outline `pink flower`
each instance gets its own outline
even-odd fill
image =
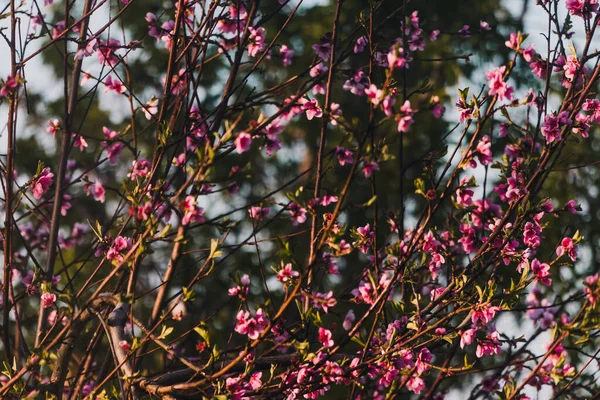
[[[566,237],[562,239],[560,246],[556,250],[556,256],[560,257],[565,254],[574,262],[577,260],[578,247],[571,238]]]
[[[565,204],[564,209],[572,214],[577,214],[578,210],[577,209],[579,206],[576,202],[575,200],[570,200]]]
[[[414,112],[411,107],[410,101],[406,100],[400,108],[398,118],[398,132],[406,133],[411,125],[414,123],[413,116]]]
[[[355,45],[353,50],[355,54],[363,52],[365,48],[368,43],[367,39],[365,36],[361,36],[356,40]]]
[[[379,165],[375,162],[365,162],[362,169],[364,174],[365,178],[370,178],[373,174],[374,172],[379,170]]]
[[[535,280],[540,283],[546,286],[551,286],[552,280],[547,276],[550,276],[550,266],[546,263],[540,263],[538,259],[534,259],[531,264],[532,271],[535,276]]]
[[[505,43],[506,47],[507,47],[513,50],[518,50],[519,46],[518,39],[518,35],[515,33],[513,31],[510,35],[509,40],[508,39]]]
[[[493,326],[490,326],[488,333],[485,339],[478,341],[476,352],[476,357],[480,358],[484,355],[495,355],[501,353],[501,343],[499,340],[499,334]]]
[[[345,330],[348,331],[352,328],[356,317],[352,309],[350,309],[347,313],[345,317],[342,325]]]
[[[382,99],[383,95],[383,91],[380,89],[378,89],[376,85],[372,84],[367,88],[366,87],[364,91],[371,103],[376,106],[379,104]]]
[[[573,82],[578,71],[580,66],[576,56],[570,55],[569,55],[565,64],[563,67],[565,77],[568,81]]]
[[[95,200],[104,203],[105,199],[105,189],[102,183],[99,179],[95,179],[97,180],[92,184],[89,187],[88,196],[90,192]]]
[[[585,19],[590,19],[593,13],[597,13],[599,5],[598,4],[598,0],[566,0],[566,6],[569,11],[571,15],[579,16]]]
[[[290,66],[292,63],[292,58],[294,55],[294,50],[289,48],[285,45],[282,45],[280,49],[280,54],[282,58],[282,62],[285,67]]]
[[[288,205],[288,209],[291,215],[292,223],[295,226],[302,224],[307,221],[307,210],[299,205],[298,203],[292,202]]]
[[[116,142],[112,144],[110,144],[107,142],[102,142],[102,145],[107,153],[107,159],[108,157],[110,163],[112,164],[116,163],[117,160],[121,153],[124,146],[124,144],[120,142]]]
[[[410,390],[416,394],[420,394],[423,389],[425,388],[425,384],[424,380],[420,377],[416,376],[409,378],[407,385],[405,386]]]
[[[196,200],[194,196],[188,195],[185,199],[183,203],[183,207],[184,215],[181,222],[184,226],[189,224],[191,222],[197,222],[201,223],[204,222],[203,212],[204,212],[203,208],[196,205]]]
[[[322,110],[319,106],[316,98],[309,100],[305,98],[301,98],[299,101],[301,105],[303,110],[306,112],[306,116],[308,120],[312,120],[314,118],[321,118],[323,114]]]
[[[107,140],[113,140],[118,138],[119,137],[119,133],[113,130],[111,130],[105,126],[102,127],[103,133],[104,135]]]
[[[487,72],[486,75],[490,89],[488,93],[491,97],[492,96],[498,95],[499,100],[503,100],[505,98],[512,101],[512,94],[514,91],[514,87],[509,87],[503,79],[503,75],[507,67],[503,66],[498,68],[493,69]]]
[[[82,153],[86,147],[87,149],[88,145],[88,144],[84,137],[81,136],[76,134],[73,134],[73,135],[75,139],[73,144],[74,146],[79,148]]]
[[[5,84],[0,90],[0,98],[4,97],[8,95],[14,91],[18,86],[18,81],[16,77],[14,76],[8,76],[5,82]]]
[[[120,340],[118,344],[119,348],[121,348],[124,352],[128,352],[130,348],[130,344],[126,341],[128,340]]]
[[[473,328],[467,330],[460,333],[461,338],[460,341],[460,345],[461,349],[468,345],[472,344],[473,341],[475,337],[476,332],[477,331]]]
[[[266,47],[265,39],[266,35],[265,29],[262,26],[257,29],[253,27],[249,27],[250,34],[249,38],[250,42],[247,47],[249,56],[254,57],[260,52],[264,50]]]
[[[123,94],[126,90],[126,89],[122,82],[118,79],[113,80],[112,76],[108,76],[105,81],[105,88],[104,93],[108,92],[109,91],[113,91],[118,94]]]
[[[299,272],[292,269],[292,265],[291,263],[287,263],[281,270],[277,272],[277,279],[282,283],[286,283],[292,279],[292,278],[297,277],[299,276]]]
[[[318,333],[318,338],[319,342],[325,346],[325,347],[330,348],[334,346],[334,342],[332,338],[332,334],[330,330],[320,327]]]
[[[39,175],[32,184],[32,190],[34,198],[38,200],[47,192],[52,184],[54,175],[47,166],[41,171]]]
[[[342,147],[336,147],[336,150],[335,150],[338,161],[341,166],[344,166],[346,163],[351,164],[353,163],[353,153],[349,150],[346,149]]]
[[[254,219],[259,220],[259,221],[264,219],[270,213],[270,209],[267,207],[263,208],[259,206],[251,206],[249,210],[248,211],[251,218]]]
[[[255,317],[250,317],[250,313],[247,311],[240,310],[236,317],[236,325],[234,329],[238,334],[247,335],[249,339],[253,340],[257,339],[267,326],[268,324],[268,318],[262,309],[258,309]]]
[[[476,308],[473,312],[471,318],[473,324],[476,325],[478,321],[480,321],[485,324],[491,322],[495,316],[496,312],[501,310],[501,307],[497,306],[491,306],[489,303],[484,305],[480,305],[476,306]]]
[[[236,138],[234,142],[237,154],[242,154],[250,149],[252,143],[252,139],[251,135],[245,132],[241,132]]]
[[[140,159],[132,161],[132,168],[131,172],[127,175],[131,180],[135,180],[137,177],[141,178],[145,178],[149,174],[150,170],[150,162],[145,159]]]
[[[334,307],[337,303],[336,299],[333,296],[333,292],[329,291],[328,293],[316,293],[313,300],[313,304],[316,309],[322,309],[327,314],[330,308]]]
[[[46,292],[41,295],[41,301],[43,308],[48,308],[52,306],[55,303],[57,298],[55,294]]]
[[[48,126],[46,130],[49,134],[50,132],[54,137],[58,131],[59,132],[62,128],[60,120],[56,119],[54,119],[48,121]]]
[[[572,120],[568,116],[568,111],[563,111],[558,115],[550,114],[546,115],[542,124],[541,129],[542,134],[545,138],[547,143],[553,143],[553,142],[561,139],[561,125],[572,125]]]

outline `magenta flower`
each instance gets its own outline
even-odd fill
[[[299,101],[302,106],[302,109],[306,112],[306,116],[308,120],[312,120],[314,118],[321,118],[323,114],[322,110],[319,106],[318,102],[316,98],[309,100],[305,98],[301,98]]]
[[[351,308],[347,313],[345,317],[342,325],[345,330],[348,331],[353,327],[354,322],[356,318],[354,311]]]
[[[52,306],[56,301],[57,297],[55,294],[46,292],[41,295],[41,301],[43,308],[48,308]]]
[[[335,150],[338,161],[341,166],[344,166],[346,163],[351,164],[353,163],[353,153],[349,150],[346,149],[342,147],[336,147],[336,150]]]
[[[118,94],[123,94],[126,90],[126,89],[122,82],[118,79],[113,80],[112,76],[108,76],[105,81],[104,86],[105,84],[105,88],[104,93],[108,92],[109,91],[113,91]]]
[[[292,63],[292,59],[295,53],[293,49],[288,48],[286,45],[282,45],[280,49],[280,55],[282,58],[282,62],[285,67],[290,66]]]
[[[408,132],[409,127],[414,123],[413,116],[414,112],[411,107],[409,100],[406,100],[402,106],[400,107],[398,119],[398,132],[402,132],[404,133]]]
[[[378,89],[376,85],[372,84],[367,88],[365,88],[365,93],[372,104],[376,106],[379,104],[382,99],[383,95],[383,91],[380,89]]]
[[[486,75],[490,89],[488,93],[491,97],[492,96],[498,95],[499,100],[503,100],[505,98],[512,101],[512,95],[514,91],[514,88],[507,85],[507,83],[503,79],[503,75],[507,67],[503,66],[498,68],[493,69],[487,72]]]
[[[461,349],[467,346],[472,344],[476,334],[476,330],[473,328],[471,328],[467,330],[460,333],[461,338],[460,341],[460,345]]]
[[[253,27],[249,27],[248,29],[250,32],[250,36],[249,38],[250,42],[247,47],[249,56],[254,57],[260,52],[262,52],[266,47],[265,39],[266,37],[266,33],[264,28],[260,27],[257,29]]]
[[[546,286],[550,286],[553,280],[547,277],[551,275],[550,272],[550,266],[546,263],[540,263],[538,259],[534,259],[531,263],[531,267],[532,271],[535,276],[535,280],[540,283]]]
[[[87,146],[88,148],[88,144],[84,137],[81,137],[83,136],[77,134],[73,134],[74,138],[75,138],[73,144],[76,148],[77,146],[82,153]]]
[[[37,178],[33,181],[32,186],[32,190],[34,198],[38,200],[47,192],[52,184],[54,175],[47,166],[40,173]]]
[[[287,263],[281,270],[277,272],[277,279],[282,283],[286,283],[292,279],[292,278],[297,277],[299,276],[299,272],[292,269],[292,265],[291,263]]]
[[[324,346],[328,348],[330,348],[334,346],[334,342],[332,338],[332,334],[330,330],[320,327],[318,331],[318,339],[320,343]]]
[[[571,238],[566,237],[561,240],[560,247],[559,245],[556,250],[556,254],[559,258],[565,254],[574,262],[576,261],[578,253],[578,247]]]
[[[365,178],[370,178],[373,174],[374,172],[379,170],[379,165],[375,162],[365,162],[362,169],[364,174]]]
[[[516,51],[519,47],[518,39],[518,35],[516,33],[512,32],[511,31],[509,38],[510,39],[505,42],[506,47],[508,47],[508,48]]]
[[[267,207],[263,208],[259,206],[251,206],[249,210],[248,211],[251,218],[259,221],[264,219],[270,213],[270,209]]]
[[[247,335],[249,339],[253,340],[257,339],[267,326],[268,324],[268,318],[262,309],[258,309],[255,317],[250,317],[250,313],[247,311],[240,310],[236,317],[236,325],[234,329],[236,332],[242,335]]]
[[[252,142],[252,138],[250,134],[245,132],[240,132],[237,136],[234,142],[235,147],[238,154],[241,154],[249,150],[251,146]]]
[[[182,206],[184,213],[183,217],[181,222],[184,226],[189,224],[191,222],[196,222],[201,223],[205,220],[203,215],[204,209],[196,205],[196,200],[194,196],[188,195],[183,202],[183,206]]]
[[[46,130],[49,134],[50,132],[54,137],[58,131],[59,132],[62,128],[60,120],[56,119],[54,119],[48,121],[48,126]]]
[[[368,43],[367,39],[365,36],[361,36],[356,40],[353,51],[356,54],[363,52],[365,48]]]

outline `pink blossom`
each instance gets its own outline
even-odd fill
[[[130,344],[129,343],[127,340],[120,340],[118,344],[119,348],[121,348],[124,352],[128,352],[130,348]]]
[[[31,187],[33,194],[34,198],[38,200],[47,192],[52,184],[54,175],[47,166],[40,173],[37,178],[33,182]]]
[[[74,138],[75,138],[73,144],[76,148],[77,146],[82,153],[86,147],[87,149],[88,145],[88,144],[84,137],[80,136],[82,135],[73,134]]]
[[[556,256],[560,257],[565,254],[574,262],[577,260],[578,247],[570,237],[566,237],[561,240],[560,246],[557,247],[556,252]]]
[[[110,163],[112,164],[116,163],[117,159],[120,155],[124,146],[124,144],[120,142],[116,142],[112,144],[110,144],[107,142],[102,142],[102,145],[107,153],[107,159],[108,157]]]
[[[550,266],[546,263],[540,263],[538,259],[534,259],[531,263],[531,267],[532,271],[535,276],[536,281],[546,286],[550,286],[553,280],[547,277],[550,276]]]
[[[203,208],[196,205],[196,200],[194,196],[188,195],[183,202],[183,206],[182,207],[184,214],[181,222],[184,226],[189,224],[191,222],[196,222],[200,223],[204,222],[204,218],[203,214],[204,212]]]
[[[292,63],[292,59],[294,55],[294,50],[289,48],[285,45],[282,45],[280,49],[280,54],[282,58],[282,62],[285,67],[290,66]]]
[[[354,311],[351,308],[347,313],[345,317],[342,325],[345,330],[349,331],[352,327],[356,318]]]
[[[513,50],[518,50],[519,46],[518,40],[518,36],[516,33],[512,32],[510,34],[509,41],[508,39],[505,43],[506,47],[507,47]]]
[[[262,52],[266,47],[265,39],[266,37],[266,33],[264,28],[260,27],[257,29],[253,27],[249,27],[248,29],[250,33],[250,39],[249,37],[250,42],[247,47],[249,56],[254,57],[260,52]]]
[[[270,209],[267,207],[261,208],[263,207],[257,206],[251,206],[249,210],[248,211],[251,218],[259,221],[264,219],[270,213]]]
[[[330,330],[320,327],[318,331],[319,342],[325,346],[325,347],[330,348],[334,346],[334,342],[332,338],[332,334]]]
[[[302,106],[302,109],[306,112],[306,116],[308,120],[312,120],[314,118],[321,118],[323,114],[322,110],[319,106],[318,102],[316,98],[309,100],[305,98],[301,98],[299,101]]]
[[[475,337],[476,331],[474,328],[470,328],[460,333],[461,338],[460,341],[460,345],[461,349],[468,345],[472,344],[473,341]]]
[[[333,307],[337,304],[337,300],[333,296],[333,292],[329,291],[328,293],[317,293],[314,295],[313,302],[315,309],[322,309],[326,313],[328,313],[329,309]]]
[[[416,376],[414,376],[409,379],[407,384],[406,387],[410,390],[416,394],[420,394],[423,389],[425,388],[425,384],[424,380],[420,377]]]
[[[567,55],[567,60],[564,66],[563,66],[565,78],[571,82],[574,80],[580,66],[576,56],[570,55],[568,57]]]
[[[295,226],[302,224],[307,221],[307,210],[298,204],[294,202],[293,202],[288,205],[288,209],[291,215],[292,223]]]
[[[410,101],[406,100],[400,108],[398,118],[398,132],[402,132],[404,133],[408,132],[409,127],[414,123],[413,116],[414,112],[411,107]]]
[[[383,97],[383,92],[380,88],[379,90],[376,85],[372,84],[367,88],[365,88],[365,93],[372,104],[376,106],[379,104]]]
[[[126,90],[126,89],[122,82],[118,79],[113,79],[112,76],[108,76],[105,81],[104,86],[105,84],[105,88],[104,92],[113,91],[118,94],[123,94]]]
[[[149,175],[150,169],[150,162],[145,159],[141,159],[132,161],[132,167],[131,172],[127,175],[131,180],[135,180],[137,178],[144,178]]]
[[[294,270],[293,271],[292,265],[291,263],[287,263],[282,269],[277,272],[277,279],[282,283],[286,283],[292,279],[292,278],[297,277],[299,276],[299,272]]]
[[[59,132],[62,128],[60,120],[56,119],[54,119],[48,121],[48,126],[46,130],[49,134],[50,132],[54,137],[58,131]]]
[[[237,136],[234,142],[237,154],[241,154],[249,150],[251,146],[252,142],[252,138],[250,134],[245,132],[240,132]]]
[[[576,209],[580,207],[576,202],[574,199],[570,200],[565,204],[564,209],[572,214],[577,214],[578,210]]]
[[[356,40],[353,51],[354,51],[355,54],[363,52],[365,48],[368,43],[367,39],[365,36],[361,36]]]
[[[570,14],[575,16],[579,16],[585,19],[590,19],[593,13],[597,13],[599,5],[598,4],[598,0],[566,0],[566,6]]]
[[[46,292],[41,295],[41,301],[43,308],[48,308],[52,306],[56,301],[57,297],[54,293],[50,293]]]
[[[514,88],[507,85],[503,78],[506,68],[507,67],[503,66],[498,68],[493,69],[487,72],[486,75],[490,89],[488,93],[491,97],[492,96],[498,95],[499,100],[503,100],[505,98],[512,101],[512,95],[514,91]]]
[[[256,340],[265,329],[267,326],[269,321],[267,316],[262,309],[258,309],[256,313],[255,317],[250,317],[250,313],[247,311],[240,310],[236,317],[236,325],[234,329],[236,332],[242,335],[247,335],[249,339]]]
[[[346,149],[342,147],[336,147],[336,150],[335,150],[338,161],[341,166],[344,166],[346,163],[351,164],[353,163],[353,153],[349,150]]]

